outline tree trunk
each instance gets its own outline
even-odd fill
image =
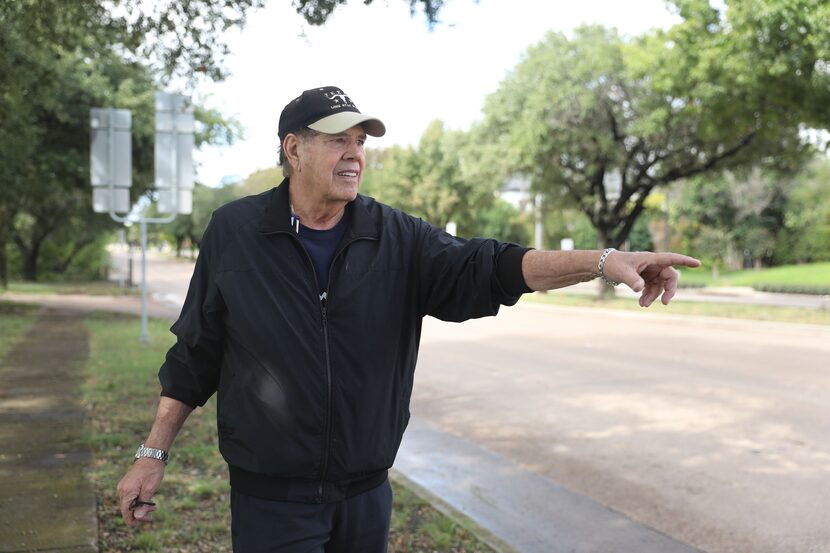
[[[0,205],[0,286],[4,290],[8,288],[8,267],[7,246],[10,238],[11,222],[13,220],[15,212],[13,208]]]
[[[6,240],[0,240],[0,287],[5,291],[8,287],[8,274],[6,250]]]
[[[38,258],[40,243],[34,244],[31,249],[21,249],[22,259],[22,272],[23,280],[32,282],[37,281],[38,269]]]
[[[89,245],[93,241],[91,237],[87,236],[73,242],[72,249],[68,255],[57,263],[56,268],[59,273],[65,273],[69,266],[78,254],[82,251],[85,246]]]

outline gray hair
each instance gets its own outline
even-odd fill
[[[290,164],[285,156],[283,151],[282,142],[280,142],[278,149],[278,165],[282,168],[282,173],[285,178],[290,178],[292,169]],[[288,133],[293,134],[304,143],[308,143],[313,137],[320,133],[307,127],[304,127]]]

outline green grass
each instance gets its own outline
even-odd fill
[[[0,301],[0,361],[4,357],[7,351],[29,330],[36,320],[38,308],[39,307]]]
[[[718,278],[713,278],[711,270],[704,267],[700,269],[683,271],[681,281],[682,285],[709,286],[745,286],[763,289],[809,288],[830,290],[830,262],[797,265],[790,265],[756,270],[752,269],[730,272],[721,272]]]
[[[648,309],[640,307],[636,299],[626,298],[615,298],[601,300],[594,296],[559,292],[544,294],[529,294],[524,296],[522,301],[565,306],[614,309],[649,313],[732,318],[778,322],[808,324],[830,325],[830,310],[725,303],[673,301],[668,307],[656,300]]]
[[[456,520],[443,515],[404,484],[393,480],[392,484],[394,496],[392,519],[389,542],[389,553],[440,552],[450,552],[459,553],[463,552],[492,553],[493,550],[478,540],[470,529],[473,527],[471,521],[461,518]]]
[[[8,292],[23,294],[73,294],[119,296],[128,295],[136,295],[141,292],[136,288],[120,288],[117,283],[110,281],[72,282],[31,282],[15,281],[8,284]]]
[[[96,314],[88,317],[86,321],[90,336],[90,351],[84,395],[91,411],[86,439],[94,454],[92,477],[99,500],[99,551],[230,551],[230,533],[229,488],[226,465],[218,452],[215,425],[215,403],[214,399],[191,415],[176,441],[172,453],[173,457],[156,499],[158,506],[153,523],[138,531],[126,527],[119,515],[115,490],[118,481],[128,469],[136,446],[144,440],[151,426],[160,391],[156,373],[174,337],[167,330],[169,322],[150,319],[148,345],[138,343],[139,327],[134,318],[108,314]],[[393,483],[395,498],[392,529],[390,533],[390,553],[446,551],[459,552],[492,552],[464,526],[444,516],[399,484]]]

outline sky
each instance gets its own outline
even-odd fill
[[[232,52],[224,62],[231,75],[222,83],[207,83],[198,89],[195,99],[239,120],[245,130],[245,138],[231,146],[207,147],[195,154],[198,181],[214,187],[226,178],[240,178],[276,164],[278,118],[283,107],[304,90],[320,86],[338,86],[346,92],[362,112],[384,120],[388,133],[382,138],[371,138],[366,147],[416,144],[430,121],[440,119],[451,129],[466,129],[480,118],[485,99],[521,59],[528,47],[540,41],[548,31],[569,33],[580,24],[600,24],[618,29],[623,35],[636,36],[656,27],[665,28],[678,20],[660,0],[449,0],[439,14],[440,21],[431,32],[421,11],[411,17],[408,0],[375,0],[369,7],[356,0],[337,8],[323,27],[309,26],[287,0],[269,0],[265,8],[252,12],[244,29],[229,31],[224,37]]]

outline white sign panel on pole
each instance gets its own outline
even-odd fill
[[[192,189],[194,185],[193,158],[194,139],[193,134],[178,134],[157,132],[155,142],[155,187],[159,189],[166,189],[176,185],[181,189]],[[173,179],[175,173],[178,179]]]
[[[107,187],[95,187],[93,190],[93,211],[96,213],[108,213],[111,211],[123,213],[130,211],[130,204],[129,189],[125,188],[117,188],[111,189]],[[110,204],[114,201],[113,210],[110,209]],[[114,194],[114,200],[112,199]]]
[[[171,189],[162,189],[158,191],[158,210],[162,213],[170,213],[175,208],[178,213],[183,214],[188,214],[192,213],[192,190],[186,189],[178,189],[177,204],[173,205],[173,195]]]
[[[112,177],[113,185],[120,187],[130,187],[132,183],[131,114],[130,110],[91,108],[90,113],[91,139],[91,180],[92,186],[109,186]],[[113,159],[110,161],[110,141],[112,141],[112,151]]]
[[[194,185],[193,162],[194,135],[195,125],[192,106],[188,97],[180,95],[156,92],[155,186],[159,191],[159,210],[163,213],[192,213],[192,190]],[[178,195],[171,192],[175,189],[179,190]]]

